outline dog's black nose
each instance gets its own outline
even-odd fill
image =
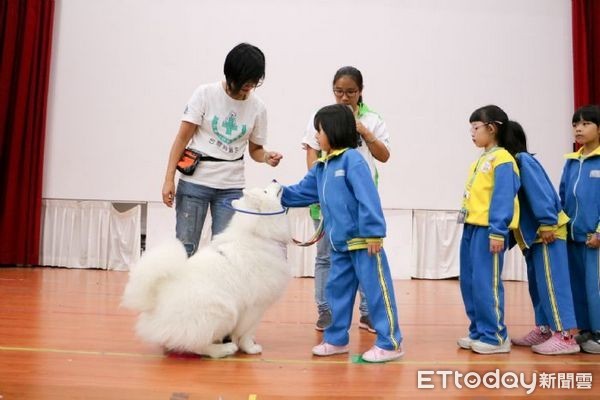
[[[273,178],[272,183],[277,183],[277,181],[278,180],[274,179]]]

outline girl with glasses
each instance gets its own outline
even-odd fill
[[[510,351],[510,342],[504,320],[504,294],[501,276],[503,264],[503,255],[508,241],[509,229],[516,229],[519,218],[519,207],[516,195],[520,185],[518,169],[513,156],[501,146],[510,132],[509,120],[505,112],[494,104],[475,110],[470,117],[472,139],[475,145],[484,150],[480,157],[471,165],[463,197],[463,204],[459,214],[459,222],[464,224],[460,248],[460,288],[467,315],[470,321],[468,336],[458,339],[458,346],[482,354],[505,353]]]

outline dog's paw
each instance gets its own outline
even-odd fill
[[[231,355],[235,354],[238,350],[238,345],[232,342],[228,342],[230,343],[225,343],[221,346],[223,346],[223,351],[227,353],[226,355]]]
[[[231,343],[219,344],[213,344],[209,345],[201,351],[201,354],[205,354],[212,358],[222,358],[236,353],[239,347],[235,343]]]
[[[248,343],[240,343],[240,349],[244,352],[248,354],[258,354],[262,353],[262,346],[258,344],[253,341],[249,341]]]

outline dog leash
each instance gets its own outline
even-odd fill
[[[268,216],[277,215],[283,214],[288,212],[289,208],[282,207],[282,210],[274,212],[262,212],[247,210],[240,209],[233,206],[230,201],[224,200],[222,203],[226,208],[234,211],[243,213],[251,215]],[[324,236],[323,219],[321,219],[319,225],[312,236],[306,241],[300,241],[294,238],[292,238],[293,243],[301,247],[307,247],[316,243]]]
[[[296,239],[292,238],[293,243],[301,247],[307,247],[316,243],[321,239],[323,238],[324,234],[323,223],[323,219],[321,219],[319,224],[311,238],[309,240],[302,242]]]

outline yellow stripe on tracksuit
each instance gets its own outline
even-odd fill
[[[367,249],[367,244],[378,243],[382,248],[383,246],[383,239],[381,238],[354,238],[347,241],[348,250],[350,251],[363,249]]]
[[[394,333],[394,319],[392,307],[388,289],[384,278],[383,267],[380,253],[377,253],[376,256],[377,264],[378,278],[384,301],[385,304],[386,314],[390,328],[390,339],[394,346],[395,351],[399,348],[399,343],[395,340]]]
[[[558,332],[563,330],[562,323],[560,317],[553,282],[551,270],[550,260],[548,252],[548,246],[544,242],[543,247],[543,256],[545,277],[549,295],[553,318]]]
[[[378,280],[384,301],[387,319],[390,327],[390,339],[396,351],[399,347],[399,343],[395,340],[394,333],[395,335],[394,324],[394,314],[388,288],[386,284],[383,270],[383,266],[380,253],[376,253]],[[348,245],[348,250],[352,251],[357,250],[366,250],[369,243],[378,243],[383,247],[383,239],[379,238],[354,238],[346,242]]]
[[[497,327],[498,331],[502,331],[502,326],[500,326],[501,315],[500,314],[500,303],[498,290],[499,286],[499,281],[500,277],[499,270],[499,256],[496,252],[493,256],[493,285],[494,305],[494,309],[496,314],[497,320]],[[504,340],[501,335],[497,331],[496,336],[500,345],[504,344]]]

